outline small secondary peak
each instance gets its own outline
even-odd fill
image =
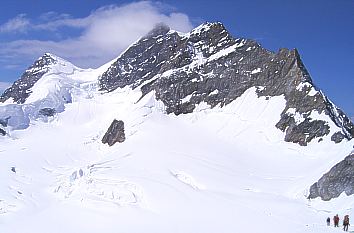
[[[224,26],[221,22],[205,22],[197,27],[191,31],[191,34],[199,34],[199,33],[211,30],[221,31],[226,30]]]

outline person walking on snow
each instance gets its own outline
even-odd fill
[[[326,221],[327,222],[327,226],[330,226],[330,217],[328,217]]]
[[[339,225],[339,219],[340,221],[338,214],[336,216],[335,215],[333,219],[334,223],[334,227],[339,227],[338,223]]]
[[[343,224],[343,229],[344,231],[348,231],[348,228],[350,224],[349,223],[349,215],[347,215],[344,217]]]

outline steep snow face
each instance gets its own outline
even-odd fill
[[[41,57],[36,60],[33,65],[31,65],[15,83],[3,93],[0,99],[1,103],[6,101],[11,103],[13,102],[20,103],[24,103],[31,92],[31,89],[36,82],[41,79],[43,75],[51,71],[53,67],[61,67],[65,68],[66,64],[71,64],[56,56],[48,53],[46,53]]]
[[[111,63],[108,63],[97,69],[82,69],[75,66],[69,62],[52,54],[47,53],[36,61],[25,73],[22,78],[15,82],[13,86],[5,92],[3,97],[9,98],[5,103],[0,104],[0,119],[6,119],[7,132],[11,134],[11,130],[23,129],[27,128],[32,120],[37,120],[50,121],[54,115],[65,110],[65,105],[72,102],[75,93],[80,93],[88,98],[92,98],[92,92],[97,91],[97,82],[98,76],[102,74]],[[23,103],[17,106],[13,101]]]
[[[166,107],[152,92],[141,98],[141,90],[124,87],[103,95],[97,91],[80,91],[72,92],[72,102],[65,105],[65,111],[58,114],[48,123],[37,121],[26,130],[13,131],[11,139],[6,137],[0,138],[0,180],[0,196],[1,232],[112,232],[236,232],[285,232],[334,232],[332,228],[326,227],[324,221],[329,214],[353,214],[353,198],[342,196],[333,202],[307,201],[308,187],[325,171],[342,158],[342,154],[348,153],[353,145],[349,143],[333,144],[327,136],[322,143],[311,143],[306,147],[283,141],[284,134],[273,126],[286,103],[285,98],[281,96],[268,99],[258,97],[256,88],[250,88],[239,98],[224,107],[217,106],[212,108],[206,103],[200,103],[192,114],[165,115]],[[102,144],[101,139],[114,118],[125,122],[126,142],[110,147]]]
[[[13,103],[32,103],[40,99],[44,99],[50,95],[57,95],[57,94],[63,86],[74,86],[81,83],[93,82],[97,81],[99,75],[100,75],[110,66],[112,62],[106,64],[97,69],[82,69],[75,66],[71,63],[55,55],[46,52],[42,57],[38,58],[11,87],[6,90],[0,98],[0,102]]]

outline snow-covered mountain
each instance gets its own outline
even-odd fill
[[[61,58],[48,53],[39,58],[1,97],[0,114],[0,169],[0,232],[253,232],[337,232],[324,225],[327,215],[342,214],[353,214],[353,187],[351,153],[354,143],[354,127],[349,118],[326,97],[314,84],[296,50],[281,49],[276,53],[268,51],[252,40],[232,37],[221,23],[206,23],[185,34],[170,30],[166,25],[160,25],[132,45],[116,59],[97,69],[82,69]],[[320,178],[329,170],[330,178]]]

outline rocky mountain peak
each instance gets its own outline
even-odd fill
[[[199,103],[204,102],[213,107],[227,105],[240,96],[248,89],[252,87],[257,87],[257,93],[259,97],[285,96],[286,105],[276,126],[285,133],[285,141],[297,143],[304,146],[314,139],[321,141],[324,136],[331,134],[333,141],[340,142],[344,139],[350,140],[354,136],[353,125],[345,115],[327,99],[325,95],[315,86],[296,49],[280,49],[278,53],[271,52],[263,48],[256,42],[252,40],[232,37],[221,23],[204,23],[187,34],[182,34],[171,31],[165,27],[158,27],[148,36],[135,43],[113,63],[111,67],[98,79],[101,90],[110,91],[127,86],[134,88],[141,88],[142,97],[153,90],[156,98],[165,104],[167,113],[173,113],[177,115],[191,113]],[[336,132],[331,131],[329,124],[326,120],[315,119],[314,115],[322,113],[330,117],[338,128]]]
[[[47,66],[54,64],[56,64],[57,60],[57,57],[49,53],[45,53],[45,54],[37,59],[31,67],[30,65],[30,69],[33,68],[39,68]]]
[[[227,30],[221,22],[206,22],[193,29],[192,30],[190,33],[192,35],[199,35],[205,33],[212,33],[221,32],[225,30]]]
[[[0,102],[4,102],[12,98],[13,102],[19,103],[20,104],[24,103],[30,94],[31,93],[31,89],[38,80],[43,77],[44,74],[48,73],[53,66],[59,64],[62,66],[65,66],[70,63],[59,57],[50,53],[46,53],[40,57],[30,66],[26,70],[17,81],[14,82],[13,85],[4,91],[0,98]]]
[[[212,36],[216,36],[219,34],[225,34],[226,31],[228,33],[225,27],[222,23],[218,22],[210,23],[211,22],[206,22],[195,28],[189,33],[190,35],[190,37],[195,37],[200,39]]]

